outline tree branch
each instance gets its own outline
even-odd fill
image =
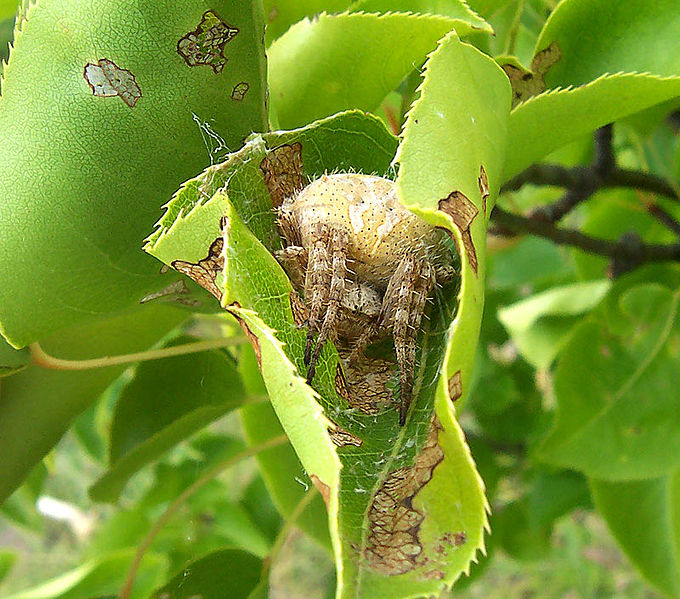
[[[534,209],[526,216],[509,213],[496,205],[490,217],[496,226],[490,232],[506,236],[526,233],[552,240],[556,244],[574,247],[611,258],[611,276],[617,276],[647,262],[680,261],[680,244],[645,244],[637,233],[627,233],[617,241],[595,238],[574,229],[559,228],[555,225],[568,213],[601,189],[621,187],[632,188],[653,193],[680,202],[677,189],[661,177],[645,172],[618,168],[612,146],[612,126],[608,125],[595,132],[594,139],[594,158],[590,165],[569,168],[554,164],[539,164],[533,165],[503,185],[500,192],[517,191],[526,184],[561,187],[566,189],[565,194],[553,203]],[[647,211],[680,237],[680,224],[667,210],[655,203],[645,202]]]

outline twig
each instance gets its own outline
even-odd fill
[[[551,240],[557,244],[573,246],[588,252],[610,257],[645,262],[676,261],[680,260],[680,243],[664,245],[660,244],[647,244],[636,241],[640,238],[634,234],[627,234],[617,241],[604,240],[590,236],[573,229],[558,228],[551,223],[532,218],[514,214],[506,211],[496,205],[492,215],[493,220],[496,225],[492,230],[493,233],[504,235],[523,233],[528,233]]]
[[[535,209],[526,216],[516,215],[497,207],[493,210],[494,233],[507,236],[526,233],[549,239],[560,245],[567,245],[611,258],[611,272],[614,277],[647,262],[680,261],[680,244],[645,244],[636,233],[627,233],[617,241],[596,238],[573,229],[559,228],[555,226],[564,216],[601,189],[619,187],[631,188],[658,194],[680,203],[680,197],[676,188],[662,178],[652,174],[617,167],[612,144],[612,126],[608,125],[598,130],[594,137],[594,158],[590,165],[569,168],[553,164],[538,164],[530,167],[503,185],[501,191],[516,191],[526,184],[563,187],[567,192],[555,202]],[[680,237],[680,224],[673,215],[656,203],[644,202],[648,212]]]
[[[82,360],[68,360],[54,357],[46,353],[38,343],[31,344],[30,348],[31,358],[33,363],[43,368],[61,370],[85,370],[159,359],[199,352],[247,343],[246,337],[235,337],[201,341],[135,353],[113,356],[106,356],[98,358]]]

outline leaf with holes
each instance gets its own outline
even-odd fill
[[[239,148],[245,135],[266,128],[265,93],[265,67],[262,39],[264,25],[259,2],[212,1],[209,11],[201,0],[178,3],[173,0],[136,1],[42,0],[26,4],[26,13],[19,23],[11,56],[3,73],[0,117],[0,199],[4,208],[0,228],[0,271],[8,274],[0,287],[0,332],[18,348],[63,328],[97,320],[117,311],[133,308],[144,296],[163,289],[178,279],[176,275],[159,275],[158,264],[139,248],[156,217],[158,209],[182,181],[204,168],[215,157],[205,143],[213,140],[229,148]]]
[[[413,409],[404,427],[399,426],[395,405],[391,406],[393,367],[388,356],[368,360],[367,372],[351,371],[352,377],[344,376],[336,350],[328,345],[320,355],[313,390],[303,381],[305,333],[298,325],[302,314],[291,283],[271,253],[282,246],[271,206],[325,172],[353,170],[390,176],[397,143],[375,118],[355,112],[343,113],[297,130],[252,137],[243,150],[189,182],[175,195],[146,249],[167,264],[201,266],[189,272],[203,281],[241,322],[255,348],[271,401],[309,476],[327,500],[330,528],[339,572],[338,597],[385,596],[401,597],[434,592],[466,571],[482,543],[486,504],[481,483],[450,405],[467,391],[476,337],[481,311],[484,265],[483,236],[501,171],[505,123],[510,103],[509,88],[502,72],[493,62],[451,34],[429,60],[421,96],[411,115],[398,157],[400,169],[398,184],[403,200],[429,222],[449,230],[463,257],[463,290],[457,298],[457,280],[436,294],[420,337]],[[423,169],[432,185],[414,194],[414,169]],[[434,168],[427,152],[453,156]],[[448,170],[443,180],[435,169]],[[222,245],[220,254],[210,249]]]

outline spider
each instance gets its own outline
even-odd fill
[[[299,192],[284,199],[278,210],[278,222],[287,247],[276,253],[297,291],[303,293],[309,313],[304,362],[308,366],[307,381],[311,383],[323,345],[328,339],[338,343],[340,348],[349,349],[350,363],[354,362],[368,344],[387,334],[392,334],[399,372],[399,423],[405,424],[413,393],[417,338],[427,299],[436,284],[445,282],[455,274],[451,251],[444,241],[443,232],[422,220],[398,202],[395,181],[371,175],[350,173],[326,175],[312,182]]]

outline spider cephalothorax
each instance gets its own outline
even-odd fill
[[[316,364],[324,342],[329,339],[336,341],[355,358],[372,340],[391,331],[400,373],[400,424],[404,424],[411,400],[414,377],[417,338],[427,298],[438,280],[452,275],[451,254],[443,239],[442,232],[413,214],[399,203],[394,182],[385,178],[360,174],[332,174],[316,179],[298,193],[285,199],[279,209],[279,224],[287,246],[277,254],[289,274],[294,285],[304,296],[309,313],[307,338],[304,359],[308,367],[308,381],[313,380]]]

